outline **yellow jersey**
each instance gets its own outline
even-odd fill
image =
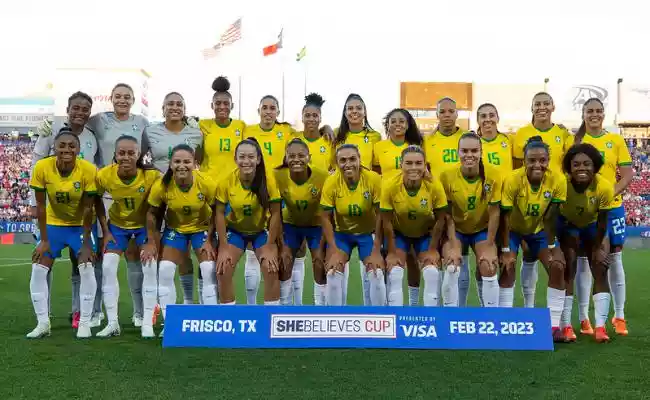
[[[485,165],[485,180],[483,181],[479,178],[470,181],[462,175],[460,166],[445,170],[440,176],[440,180],[447,196],[448,201],[451,205],[451,213],[457,231],[464,234],[473,234],[487,229],[489,220],[488,205],[495,205],[501,202],[503,178],[499,171],[492,167]]]
[[[97,190],[100,195],[106,192],[110,193],[113,200],[113,202],[108,212],[110,223],[120,228],[127,229],[141,228],[146,226],[147,198],[153,185],[161,176],[160,172],[156,170],[146,170],[138,169],[137,174],[130,182],[125,182],[117,176],[118,164],[111,164],[101,169],[97,175]]]
[[[349,187],[342,173],[338,170],[326,179],[322,192],[320,206],[326,210],[333,210],[335,218],[335,230],[342,233],[355,234],[370,234],[375,231],[376,219],[376,206],[380,204],[381,177],[375,172],[362,168],[360,172],[360,179],[355,188]]]
[[[320,226],[320,204],[321,194],[325,181],[329,174],[324,170],[316,168],[311,168],[311,174],[306,182],[299,184],[293,181],[290,176],[289,168],[275,169],[275,179],[280,195],[284,202],[284,206],[282,212],[283,222],[297,226],[303,227]]]
[[[359,149],[361,166],[369,170],[372,170],[373,154],[373,150],[375,143],[381,141],[381,137],[380,133],[373,130],[363,130],[359,132],[350,131],[347,136],[344,142],[337,144],[336,148],[340,147],[343,144],[351,144],[356,145]],[[337,167],[338,165],[336,161],[336,152],[333,152],[332,156],[333,162],[332,160],[333,165]],[[338,133],[338,127],[335,132],[335,138]]]
[[[482,159],[485,165],[490,165],[499,170],[504,175],[512,171],[513,167],[512,144],[512,136],[501,133],[499,133],[492,139],[487,139],[481,136],[482,150]]]
[[[510,225],[512,231],[522,235],[536,234],[544,229],[544,216],[551,203],[565,203],[567,195],[567,182],[564,174],[547,170],[538,188],[533,188],[528,181],[525,168],[519,168],[504,180],[501,207],[505,210],[511,210]]]
[[[408,191],[404,185],[402,172],[398,171],[392,178],[383,180],[381,192],[380,210],[392,212],[392,223],[395,230],[410,238],[418,238],[428,235],[434,221],[432,212],[447,207],[447,198],[444,190],[439,180],[428,181],[424,179],[419,189],[415,192]]]
[[[439,176],[443,171],[460,163],[458,153],[458,146],[460,138],[465,132],[458,127],[456,132],[450,135],[446,135],[438,131],[425,137],[424,142],[424,147],[427,163],[429,164],[430,170],[433,176]]]
[[[534,136],[540,136],[544,142],[549,146],[550,157],[549,162],[549,168],[555,172],[562,173],[562,161],[566,150],[570,147],[569,138],[569,133],[565,130],[554,124],[549,130],[541,131],[535,128],[532,124],[528,124],[517,131],[513,139],[512,146],[513,159],[524,160],[524,148],[528,140]]]
[[[311,140],[305,137],[303,132],[300,132],[295,135],[306,143],[309,149],[310,155],[310,161],[309,165],[316,168],[326,171],[334,170],[334,165],[332,164],[333,158],[333,147],[331,142],[326,137],[322,136],[315,140]]]
[[[193,183],[190,189],[186,191],[180,189],[172,178],[167,187],[163,184],[162,179],[155,182],[148,198],[149,205],[156,207],[160,207],[165,203],[167,207],[166,220],[166,226],[182,234],[191,234],[207,230],[212,216],[212,211],[211,207],[214,203],[215,198],[216,184],[211,178],[196,169],[193,173]]]
[[[235,149],[237,145],[243,138],[244,131],[246,127],[245,123],[240,120],[230,120],[229,124],[225,125],[220,125],[213,119],[205,119],[199,121],[199,127],[203,136],[202,150],[203,148],[203,159],[200,166],[200,170],[218,182],[231,171],[236,168],[235,159]]]
[[[60,226],[82,226],[84,209],[82,202],[83,195],[93,195],[97,194],[96,181],[97,169],[93,164],[82,159],[76,159],[75,166],[71,173],[66,176],[62,176],[56,166],[56,157],[52,156],[40,160],[35,164],[30,181],[30,187],[36,191],[45,192],[48,198],[46,211],[47,225]]]
[[[614,198],[614,185],[603,177],[598,174],[596,174],[591,184],[584,192],[580,193],[576,192],[573,185],[570,181],[567,186],[567,190],[566,203],[562,204],[560,210],[563,217],[574,226],[578,228],[583,228],[597,221],[599,212],[612,209]]]
[[[390,139],[386,139],[376,143],[373,150],[373,167],[380,167],[382,178],[389,179],[397,174],[401,169],[401,155],[403,150],[409,145],[406,141],[399,145],[395,143]]]
[[[253,235],[262,232],[266,229],[271,214],[261,206],[257,195],[248,188],[243,186],[239,177],[239,169],[235,169],[219,183],[217,188],[216,199],[219,203],[230,206],[230,211],[226,218],[227,227],[240,233],[247,235]],[[267,187],[270,202],[281,202],[280,196],[273,174],[267,174]]]
[[[259,124],[247,126],[244,131],[244,138],[255,138],[260,145],[264,160],[266,169],[270,170],[279,166],[283,163],[287,143],[295,136],[296,132],[289,124],[280,124],[276,123],[270,130],[263,130]]]

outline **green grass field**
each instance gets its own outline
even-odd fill
[[[650,251],[627,250],[624,259],[627,274],[628,300],[626,311],[630,336],[617,338],[611,329],[612,342],[598,346],[591,338],[579,337],[577,343],[557,346],[554,352],[348,350],[253,350],[163,349],[160,340],[142,341],[139,330],[131,326],[131,301],[122,264],[120,311],[122,336],[105,340],[76,340],[68,322],[70,303],[69,262],[62,261],[55,264],[52,330],[52,337],[30,342],[23,336],[35,326],[29,291],[31,245],[13,245],[0,247],[0,328],[0,399],[208,399],[346,399],[350,398],[407,399],[455,398],[464,399],[587,399],[594,398],[637,399],[650,398],[650,374],[646,363],[650,360],[650,314],[647,310],[650,298],[646,285],[650,278],[647,262]],[[353,264],[350,285],[350,302],[356,304],[361,301],[358,268]],[[541,270],[536,299],[539,306],[545,304],[545,281]],[[312,303],[312,288],[308,274],[305,287],[305,303]],[[239,287],[237,302],[244,303],[244,290]],[[243,268],[238,268],[239,286],[243,286]],[[469,300],[476,305],[476,292],[473,286]],[[519,287],[515,305],[522,305]],[[577,308],[574,312],[574,327],[578,327]]]

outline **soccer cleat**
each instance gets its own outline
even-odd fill
[[[94,314],[91,319],[90,323],[90,327],[93,328],[95,328],[101,326],[102,321],[104,318],[103,312],[98,314]]]
[[[36,328],[30,332],[26,335],[26,338],[31,339],[35,339],[45,337],[50,335],[50,326],[49,322],[47,323],[38,323]]]
[[[566,340],[564,336],[563,335],[562,330],[558,327],[553,327],[552,329],[552,333],[553,341],[557,343],[564,343]]]
[[[109,322],[105,328],[96,334],[96,336],[101,338],[105,338],[113,336],[118,336],[121,334],[121,330],[119,325],[117,322],[111,323]]]
[[[154,308],[152,320],[152,325],[155,326],[157,321],[158,316],[160,315],[161,309],[159,304],[156,304]]]
[[[628,331],[626,323],[627,322],[623,319],[614,317],[612,320],[612,323],[615,329],[615,331],[617,335],[626,336],[628,335]]]
[[[600,343],[604,343],[609,342],[610,338],[607,334],[605,327],[596,327],[595,332],[595,338],[596,342]]]
[[[154,338],[156,337],[153,328],[153,326],[149,325],[142,325],[141,330],[141,337],[145,339],[149,339]]]
[[[73,329],[78,329],[79,325],[80,316],[80,312],[74,312],[72,315],[71,320],[71,324]]]
[[[90,325],[86,323],[80,323],[78,328],[76,337],[79,339],[83,339],[90,338],[92,335],[91,328],[90,330]]]
[[[580,329],[580,333],[583,335],[593,335],[594,331],[591,324],[589,319],[585,319],[587,320],[582,320],[580,324],[581,328]]]
[[[576,342],[577,338],[575,333],[571,325],[567,325],[569,326],[565,326],[562,330],[562,334],[565,338],[566,343],[571,343]]]
[[[143,319],[141,316],[137,315],[133,315],[132,320],[134,326],[137,327],[142,327],[143,323]]]

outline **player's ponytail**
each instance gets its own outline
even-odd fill
[[[265,165],[261,149],[258,142],[255,138],[247,138],[238,143],[235,149],[235,153],[236,155],[240,146],[246,144],[253,146],[256,150],[257,156],[260,161],[255,170],[255,175],[251,184],[250,190],[258,197],[258,200],[263,209],[269,209],[270,205],[270,198],[267,185],[266,172]]]
[[[162,178],[162,183],[164,187],[168,187],[173,177],[173,170],[171,164],[171,160],[176,152],[181,151],[186,151],[192,154],[194,158],[195,153],[193,148],[186,144],[179,144],[172,149],[170,159],[170,165],[165,173]]]

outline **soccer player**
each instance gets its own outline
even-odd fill
[[[530,138],[524,149],[524,167],[517,170],[504,181],[501,206],[504,214],[502,232],[502,242],[510,245],[501,249],[501,263],[508,269],[512,270],[516,261],[516,256],[522,240],[526,242],[532,259],[539,259],[548,273],[547,305],[550,310],[553,340],[563,342],[564,338],[559,327],[565,296],[565,284],[564,277],[565,261],[560,249],[555,243],[557,218],[559,214],[559,205],[566,201],[567,182],[563,174],[549,169],[550,157],[549,147],[538,135]]]
[[[445,254],[459,254],[462,247],[471,247],[476,257],[476,263],[482,283],[482,304],[486,307],[497,307],[499,302],[499,290],[497,274],[498,262],[496,239],[500,215],[499,205],[501,200],[502,178],[498,171],[490,166],[485,166],[482,157],[481,139],[476,133],[470,132],[462,135],[459,141],[457,152],[460,160],[460,165],[446,169],[440,176],[451,210],[451,217],[447,218],[448,224],[454,228],[455,235],[448,238],[443,248],[443,256],[451,262],[444,275],[443,291],[448,287],[449,294],[444,306],[458,306],[458,297],[454,295],[458,288],[458,270],[460,266],[455,262],[454,257]]]
[[[321,109],[325,101],[318,93],[311,93],[305,97],[305,102],[302,113],[302,120],[304,127],[304,131],[297,134],[307,145],[309,149],[310,159],[310,165],[324,171],[332,171],[335,167],[332,163],[332,142],[330,137],[322,132],[321,123]]]
[[[235,305],[235,295],[233,281],[234,270],[239,260],[250,243],[257,257],[264,279],[264,305],[279,305],[280,287],[278,275],[279,261],[277,243],[281,233],[281,199],[271,171],[267,171],[261,149],[256,139],[245,139],[235,147],[235,160],[238,167],[217,185],[215,222],[219,240],[217,271],[219,279],[220,304]],[[226,215],[225,206],[230,205],[230,212]]]
[[[608,271],[609,283],[611,290],[615,315],[612,322],[618,335],[627,335],[628,331],[624,313],[624,308],[626,295],[625,276],[622,260],[622,252],[625,239],[625,212],[622,199],[622,193],[632,181],[634,173],[631,165],[632,161],[626,143],[621,135],[603,131],[604,111],[603,103],[599,99],[593,98],[583,104],[583,121],[574,138],[575,143],[587,143],[593,145],[604,158],[604,164],[599,173],[614,185],[614,199],[611,210],[608,214],[608,234],[610,245],[609,267]],[[591,325],[588,318],[589,295],[591,282],[586,259],[579,257],[577,271],[577,288],[579,300],[579,311],[581,323],[581,332],[587,334],[592,333]],[[620,180],[617,180],[617,168],[620,173]]]
[[[447,197],[439,180],[425,180],[426,166],[424,150],[418,145],[408,145],[399,156],[401,167],[390,179],[383,178],[380,205],[383,228],[385,248],[387,252],[386,261],[388,273],[387,286],[387,296],[388,306],[403,306],[403,286],[404,266],[408,264],[407,255],[413,251],[418,259],[415,265],[419,274],[419,265],[421,265],[425,281],[424,305],[437,305],[439,288],[436,278],[439,276],[440,256],[438,249],[445,226],[447,211]]]
[[[38,221],[41,234],[41,239],[32,256],[32,273],[30,281],[30,292],[38,323],[35,329],[27,334],[27,338],[39,338],[50,334],[49,299],[47,276],[56,259],[60,257],[63,248],[69,247],[79,260],[81,302],[80,307],[80,319],[77,335],[78,339],[91,337],[90,324],[97,284],[93,265],[96,235],[92,234],[92,217],[94,198],[96,194],[96,168],[89,162],[77,158],[80,149],[79,137],[68,130],[63,130],[54,139],[55,157],[49,157],[36,162],[29,186],[35,190]]]
[[[323,209],[321,213],[321,222],[328,247],[326,259],[327,283],[327,300],[329,305],[344,305],[345,270],[354,246],[358,249],[360,260],[364,269],[364,276],[368,282],[370,305],[386,305],[386,288],[384,278],[384,261],[381,254],[381,220],[379,216],[379,208],[381,185],[381,179],[377,173],[361,167],[361,155],[356,145],[344,144],[337,148],[336,155],[338,170],[328,177],[323,188],[320,205]],[[335,224],[331,223],[334,218]]]
[[[569,300],[565,300],[561,323],[563,335],[568,342],[576,341],[576,336],[571,325],[572,297],[572,289],[575,277],[575,265],[577,253],[581,250],[587,255],[595,283],[593,294],[596,321],[595,338],[596,342],[605,342],[609,340],[606,330],[606,323],[609,311],[610,299],[610,290],[607,277],[606,250],[607,244],[604,240],[607,234],[608,218],[614,199],[614,185],[598,173],[603,165],[603,158],[597,149],[590,144],[582,143],[570,148],[564,158],[564,170],[569,176],[566,203],[562,205],[559,225],[562,229],[561,246],[567,262],[566,285]]]
[[[195,154],[193,148],[186,144],[180,144],[172,149],[170,165],[164,176],[153,185],[148,199],[149,207],[147,215],[147,238],[157,238],[158,217],[161,213],[161,209],[166,207],[165,228],[161,242],[162,250],[159,265],[158,295],[164,318],[167,304],[176,304],[176,291],[174,279],[176,267],[187,259],[187,248],[191,244],[197,257],[204,281],[202,293],[203,304],[217,304],[217,287],[215,265],[215,252],[213,244],[215,230],[213,215],[216,187],[214,181],[196,169]],[[157,240],[149,240],[143,247],[142,259],[147,265],[143,268],[156,268],[150,264],[159,257]],[[142,337],[147,338],[154,337],[153,326],[147,325],[152,319],[143,319]],[[160,335],[164,335],[164,328]]]
[[[188,119],[185,114],[185,102],[183,96],[176,92],[170,92],[165,97],[163,103],[163,114],[166,121],[148,126],[145,131],[146,136],[150,145],[149,151],[154,165],[163,174],[169,167],[172,149],[181,144],[185,144],[191,147],[196,154],[198,147],[203,143],[203,137],[201,131],[192,119]],[[179,274],[183,292],[184,304],[194,304],[194,278],[192,262],[188,251],[187,259],[179,265]],[[202,291],[202,276],[199,270],[199,295]],[[202,299],[201,294],[198,299]]]
[[[134,239],[139,251],[147,240],[146,223],[146,215],[148,206],[147,199],[154,182],[160,178],[160,172],[152,167],[144,167],[137,139],[130,136],[122,136],[117,141],[114,163],[101,169],[97,176],[97,188],[99,195],[109,191],[113,202],[109,210],[109,221],[100,217],[99,221],[103,231],[103,272],[102,293],[108,321],[107,326],[95,335],[101,338],[120,335],[120,326],[118,320],[118,305],[119,293],[118,268],[121,256],[127,250],[130,240]],[[155,306],[157,302],[157,268],[143,268],[143,313],[140,317],[139,325],[151,326]]]
[[[281,268],[279,273],[280,285],[280,304],[286,305],[291,304],[302,305],[302,286],[304,278],[304,259],[301,264],[302,270],[297,271],[294,262],[305,240],[311,252],[314,277],[314,301],[316,305],[325,305],[326,289],[326,279],[324,265],[322,230],[320,226],[320,207],[321,191],[329,172],[310,165],[310,151],[307,143],[299,138],[293,138],[287,146],[284,163],[274,171],[279,193],[284,203],[282,211],[283,229],[282,258]]]

